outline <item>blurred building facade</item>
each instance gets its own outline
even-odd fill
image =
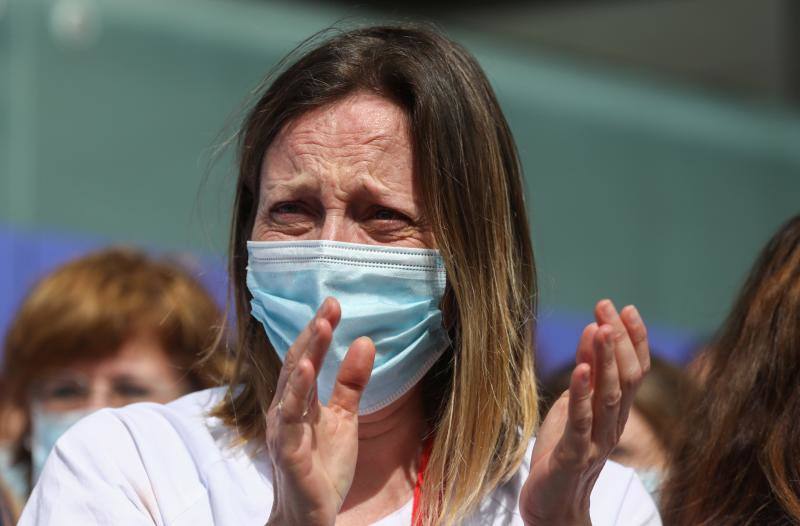
[[[216,154],[231,138],[247,99],[270,68],[302,39],[323,28],[421,16],[434,19],[478,56],[494,85],[515,134],[524,165],[540,278],[543,325],[551,316],[586,321],[597,298],[610,296],[618,303],[636,303],[652,324],[691,334],[705,334],[719,323],[758,249],[783,220],[800,209],[800,117],[798,111],[796,3],[772,1],[502,3],[489,8],[478,3],[411,6],[406,12],[377,1],[367,12],[342,1],[330,4],[197,0],[0,0],[0,233],[0,286],[4,292],[0,315],[7,318],[30,281],[67,254],[107,242],[139,244],[163,251],[186,251],[213,259],[224,252],[235,169],[231,153]],[[64,250],[53,254],[54,238]]]

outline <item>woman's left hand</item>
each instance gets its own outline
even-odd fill
[[[521,514],[527,525],[570,526],[591,524],[589,516],[589,500],[594,485],[605,463],[621,436],[637,389],[650,367],[649,349],[645,325],[634,306],[625,307],[619,314],[610,300],[601,300],[595,308],[596,321],[585,328],[580,340],[569,388],[552,407],[539,430],[533,451],[530,474],[522,489],[519,504]]]

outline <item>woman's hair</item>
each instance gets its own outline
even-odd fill
[[[51,372],[76,363],[112,357],[128,339],[143,334],[154,335],[173,364],[184,372],[192,389],[206,388],[224,381],[225,359],[223,352],[212,353],[206,360],[200,360],[211,346],[225,339],[218,336],[223,318],[214,301],[200,284],[178,265],[154,260],[133,249],[114,248],[97,252],[67,263],[38,282],[25,299],[8,330],[3,348],[2,391],[3,405],[9,410],[29,407],[31,394],[36,381]],[[23,409],[23,429],[29,429],[28,413]]]
[[[797,428],[800,421],[800,218],[799,214],[784,225],[762,251],[728,317],[715,339],[705,352],[705,380],[699,387],[681,427],[680,438],[671,461],[669,476],[664,489],[663,514],[666,524],[699,526],[706,525],[780,525],[800,523],[800,433]]]
[[[396,103],[408,116],[414,163],[414,175],[425,212],[446,265],[448,285],[441,307],[453,344],[423,381],[425,402],[435,439],[424,482],[421,512],[425,524],[454,522],[475,508],[482,498],[517,469],[538,421],[532,347],[535,292],[535,270],[518,155],[511,133],[487,78],[470,52],[431,29],[403,26],[381,26],[338,33],[301,56],[274,79],[246,117],[239,138],[239,170],[232,225],[229,267],[238,324],[238,363],[234,384],[239,385],[216,412],[244,438],[263,441],[266,415],[282,365],[259,324],[250,315],[250,295],[246,287],[247,241],[251,237],[259,196],[260,169],[268,146],[285,125],[311,109],[333,104],[358,90],[378,94]]]
[[[652,430],[655,437],[665,452],[670,450],[676,438],[676,428],[681,419],[682,402],[686,394],[691,387],[684,372],[680,368],[655,355],[651,355],[651,368],[639,388],[634,399],[633,406]],[[570,365],[546,378],[541,384],[540,401],[540,414],[543,418],[562,393],[568,389],[574,365]]]

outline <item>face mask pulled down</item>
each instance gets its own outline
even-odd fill
[[[442,325],[442,314],[438,307],[445,290],[446,275],[442,259],[437,250],[392,247],[325,241],[249,242],[248,246],[248,263],[247,284],[252,296],[251,313],[263,326],[270,342],[283,362],[290,347],[311,320],[326,297],[334,297],[341,305],[341,320],[334,330],[332,341],[317,378],[318,398],[325,404],[330,398],[339,368],[351,343],[360,336],[369,336],[376,346],[376,355],[371,376],[360,403],[359,415],[369,414],[386,407],[411,389],[426,373],[451,343]]]

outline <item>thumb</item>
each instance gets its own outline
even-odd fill
[[[370,378],[375,357],[376,349],[371,339],[367,337],[360,337],[352,343],[339,369],[333,391],[328,406],[337,406],[351,413],[357,413],[360,400],[364,390]]]
[[[561,450],[560,459],[580,466],[590,453],[593,423],[592,392],[590,385],[591,370],[587,364],[579,364],[572,373],[569,391],[568,414],[562,438],[558,445]]]

